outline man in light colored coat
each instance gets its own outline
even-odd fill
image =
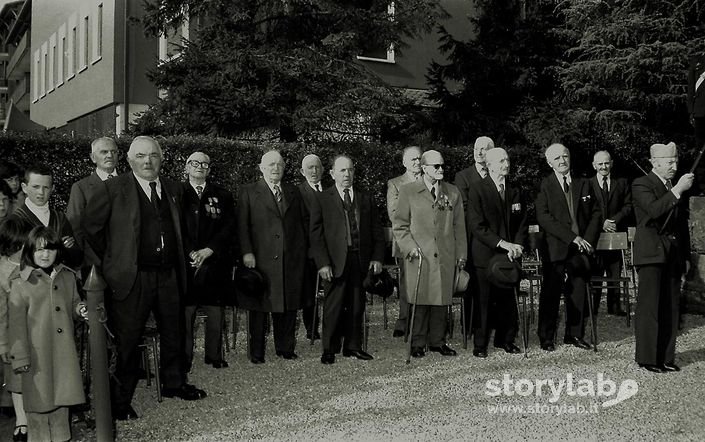
[[[399,190],[403,185],[417,181],[421,176],[421,168],[420,164],[421,148],[417,146],[409,146],[403,150],[403,164],[406,170],[405,173],[388,181],[387,196],[387,211],[391,223],[395,214],[399,197]],[[393,336],[398,337],[404,336],[406,330],[406,326],[408,310],[408,301],[405,297],[405,286],[403,270],[404,266],[400,264],[400,260],[404,258],[400,254],[399,248],[393,238],[392,245],[392,255],[399,266],[400,301],[399,306],[399,315],[395,325]]]
[[[439,151],[431,150],[424,153],[421,158],[423,179],[401,187],[398,204],[393,220],[393,232],[401,253],[404,258],[407,298],[416,305],[416,316],[411,334],[412,356],[417,358],[425,355],[424,349],[427,343],[431,350],[445,356],[453,356],[457,353],[445,343],[447,325],[446,320],[447,307],[452,300],[456,272],[465,266],[467,254],[467,242],[461,194],[455,186],[442,181],[444,161]],[[418,272],[419,260],[422,260],[418,293],[414,293]]]

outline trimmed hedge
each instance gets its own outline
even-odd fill
[[[303,180],[300,170],[302,157],[313,152],[321,157],[325,169],[329,169],[331,160],[339,153],[349,154],[355,162],[355,186],[372,193],[377,204],[381,218],[385,225],[389,225],[386,213],[386,181],[403,173],[402,152],[404,145],[384,145],[361,141],[319,145],[291,143],[252,144],[228,139],[199,136],[176,136],[166,138],[158,138],[164,152],[162,173],[179,181],[184,180],[184,166],[186,158],[194,151],[200,150],[211,156],[212,164],[211,179],[232,191],[236,198],[240,185],[255,181],[260,175],[258,166],[262,153],[275,148],[280,150],[287,164],[284,182],[298,183]],[[48,163],[55,172],[55,190],[52,203],[59,209],[64,209],[68,201],[71,184],[94,171],[94,166],[89,157],[91,137],[52,134],[33,135],[29,134],[2,133],[0,137],[0,158],[11,160],[22,166],[38,162]],[[540,152],[509,149],[514,175],[524,190],[531,196],[539,182],[538,178],[549,171]],[[465,146],[448,147],[442,146],[423,146],[441,151],[447,166],[445,170],[447,181],[452,182],[456,173],[472,162],[472,148]],[[125,156],[132,138],[120,138],[116,140],[121,153],[118,164],[119,173],[130,169]],[[333,184],[329,174],[324,173],[324,187]]]

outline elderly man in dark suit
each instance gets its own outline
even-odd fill
[[[467,207],[470,188],[477,184],[488,175],[485,155],[488,150],[495,147],[494,142],[490,137],[484,136],[479,136],[474,143],[473,151],[474,163],[456,174],[454,183],[460,192],[462,199],[464,210],[467,211]],[[473,273],[466,294],[467,302],[465,302],[465,318],[471,318],[473,307],[472,297],[479,289]],[[472,241],[472,233],[466,224],[467,231],[468,251],[470,250]],[[467,319],[465,326],[465,330],[469,333],[471,320]],[[472,266],[472,255],[468,252],[469,265]]]
[[[323,354],[320,361],[324,364],[333,364],[342,347],[344,356],[364,360],[374,359],[371,355],[362,350],[362,330],[366,296],[361,284],[370,269],[375,274],[381,273],[384,254],[384,240],[383,231],[371,196],[353,187],[354,165],[349,157],[342,155],[335,158],[330,173],[336,183],[321,194],[311,214],[311,238],[314,257],[324,284],[325,294],[322,335]]]
[[[83,178],[72,185],[66,215],[71,224],[78,244],[84,252],[83,270],[84,276],[92,265],[99,265],[101,260],[92,249],[86,240],[86,236],[82,226],[82,220],[87,202],[95,195],[98,189],[102,189],[106,180],[116,177],[116,168],[118,156],[118,149],[114,139],[107,137],[92,140],[90,158],[96,166],[95,171],[88,176]]]
[[[456,273],[465,266],[467,255],[467,245],[465,221],[460,192],[454,185],[443,182],[444,172],[444,160],[439,151],[431,150],[424,152],[421,159],[423,179],[401,187],[398,206],[393,219],[393,232],[405,261],[406,288],[408,301],[416,304],[413,330],[410,331],[412,351],[410,355],[416,358],[425,356],[425,346],[429,344],[429,350],[445,356],[455,356],[457,352],[446,344],[447,324],[446,313],[454,292]],[[414,293],[418,277],[418,293]],[[418,271],[419,259],[421,267],[420,276]]]
[[[506,254],[511,261],[521,259],[524,243],[528,234],[526,203],[520,190],[509,181],[510,162],[507,152],[501,148],[493,148],[486,152],[486,162],[488,169],[488,176],[470,189],[467,211],[467,220],[468,228],[472,233],[471,251],[473,258],[475,276],[479,287],[478,295],[474,297],[474,345],[473,356],[486,358],[490,332],[489,322],[491,298],[495,300],[497,324],[494,339],[494,346],[512,354],[521,352],[514,342],[518,328],[517,306],[513,290],[494,286],[488,280],[488,263],[495,254]]]
[[[607,233],[626,232],[632,212],[632,200],[630,187],[626,179],[613,176],[612,172],[613,162],[608,151],[597,151],[594,156],[592,164],[597,173],[590,181],[593,192],[597,199],[601,214],[601,223],[602,231]],[[596,261],[592,273],[597,276],[617,277],[621,274],[622,266],[622,254],[618,251],[596,251]],[[607,294],[607,306],[609,315],[625,316],[626,312],[621,307],[619,289],[609,288]],[[595,314],[597,314],[601,297],[601,291],[597,290],[594,297]]]
[[[391,223],[397,208],[400,189],[403,185],[417,181],[422,176],[420,163],[421,153],[421,148],[417,146],[409,146],[403,150],[403,164],[406,170],[405,173],[388,181],[387,192],[387,212]],[[404,266],[400,261],[404,258],[400,254],[398,245],[394,239],[392,239],[392,257],[394,257],[399,267],[399,292],[400,290],[399,315],[393,333],[393,337],[400,337],[405,335],[407,325],[408,301],[406,298],[405,279],[403,272]]]
[[[702,149],[705,144],[705,54],[699,54],[690,59],[688,74],[687,91],[687,106],[690,117],[690,121],[694,128],[697,150]],[[696,171],[696,185],[697,189],[693,189],[699,194],[705,193],[705,165],[701,161]]]
[[[73,268],[79,268],[83,260],[83,252],[76,240],[71,224],[63,212],[58,211],[51,207],[49,201],[54,189],[53,180],[53,170],[46,164],[36,164],[30,166],[26,169],[21,187],[26,198],[22,204],[16,208],[10,217],[19,221],[24,224],[28,233],[34,227],[41,226],[50,227],[60,235],[66,249],[64,257],[66,264]]]
[[[187,370],[193,365],[194,323],[198,307],[202,308],[207,316],[205,335],[205,363],[217,368],[228,368],[228,363],[223,359],[222,338],[223,316],[223,299],[230,296],[232,269],[234,264],[233,247],[235,236],[235,214],[233,198],[229,191],[207,180],[211,170],[211,158],[203,152],[193,152],[187,160],[185,167],[189,182],[184,183],[183,196],[183,205],[185,224],[185,243],[189,258],[187,288],[185,300],[185,349]]]
[[[683,174],[675,185],[671,184],[678,167],[678,155],[675,143],[651,145],[650,151],[652,170],[648,175],[635,179],[632,185],[634,208],[637,224],[634,245],[634,263],[637,268],[639,281],[635,323],[636,346],[635,357],[637,363],[646,370],[657,373],[680,371],[675,362],[675,350],[678,324],[681,275],[686,271],[689,254],[689,239],[687,223],[687,199],[683,196],[692,186],[695,176],[691,173]]]
[[[139,346],[150,312],[154,314],[160,336],[160,364],[163,397],[196,400],[205,397],[206,393],[187,382],[183,344],[184,334],[183,292],[186,287],[186,258],[183,248],[182,223],[182,186],[160,175],[163,153],[158,142],[149,136],[138,136],[132,141],[127,155],[131,171],[109,180],[87,203],[83,220],[87,240],[101,261],[103,273],[111,291],[106,300],[111,328],[117,339],[117,363],[112,395],[114,418],[118,420],[136,419],[138,416],[131,404],[139,374]]]
[[[309,212],[298,188],[281,182],[284,173],[285,163],[279,152],[273,150],[263,154],[259,167],[263,178],[254,183],[242,187],[239,197],[238,214],[238,235],[243,264],[249,268],[256,268],[265,275],[267,283],[264,296],[258,308],[250,310],[250,361],[255,364],[265,363],[265,338],[270,312],[272,317],[274,340],[276,355],[285,359],[297,359],[295,332],[297,311],[305,305],[304,278],[309,242]]]
[[[593,251],[599,234],[600,212],[595,200],[589,180],[572,176],[570,168],[570,153],[566,147],[560,144],[552,144],[545,152],[546,159],[553,172],[542,181],[535,203],[537,220],[541,228],[544,232],[548,249],[546,254],[547,260],[543,263],[544,281],[539,301],[539,316],[538,333],[542,350],[551,351],[555,350],[554,337],[557,325],[560,297],[565,292],[567,315],[564,343],[583,349],[590,349],[589,344],[584,341],[585,310],[588,300],[586,289],[590,275],[586,273],[590,264],[582,264]]]
[[[317,270],[312,252],[313,251],[309,250],[309,258],[307,261],[304,290],[307,305],[303,309],[302,314],[304,325],[306,329],[306,336],[308,340],[321,338],[318,329],[320,318],[318,312],[315,308],[314,297],[317,296],[316,289],[316,284],[318,276]],[[322,184],[323,168],[320,158],[316,155],[310,154],[304,157],[302,161],[301,173],[304,177],[305,181],[299,184],[299,189],[309,211],[310,212],[318,196],[323,190]]]

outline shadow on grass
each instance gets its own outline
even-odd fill
[[[705,361],[705,348],[700,348],[698,349],[685,351],[680,353],[677,353],[676,356],[677,363],[682,367],[690,365],[698,362]]]

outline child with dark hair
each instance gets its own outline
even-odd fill
[[[20,258],[24,240],[27,236],[28,232],[23,223],[12,219],[5,219],[0,226],[0,357],[5,389],[10,392],[16,417],[13,441],[18,442],[27,441],[27,421],[23,405],[23,398],[21,392],[21,377],[12,370],[10,355],[9,336],[9,322],[8,305],[11,283],[19,277],[19,270]],[[6,184],[0,180],[0,189]]]
[[[0,161],[0,179],[6,182],[10,188],[12,193],[13,207],[17,207],[22,205],[25,199],[25,195],[21,188],[21,182],[24,174],[21,168],[16,164],[10,161]]]
[[[86,316],[86,305],[80,301],[74,272],[62,264],[63,241],[55,231],[42,225],[31,230],[24,244],[21,256],[19,278],[12,283],[10,298],[10,335],[12,366],[15,372],[22,374],[22,388],[30,441],[65,441],[71,438],[68,407],[85,402],[80,368],[74,340],[74,315]]]

